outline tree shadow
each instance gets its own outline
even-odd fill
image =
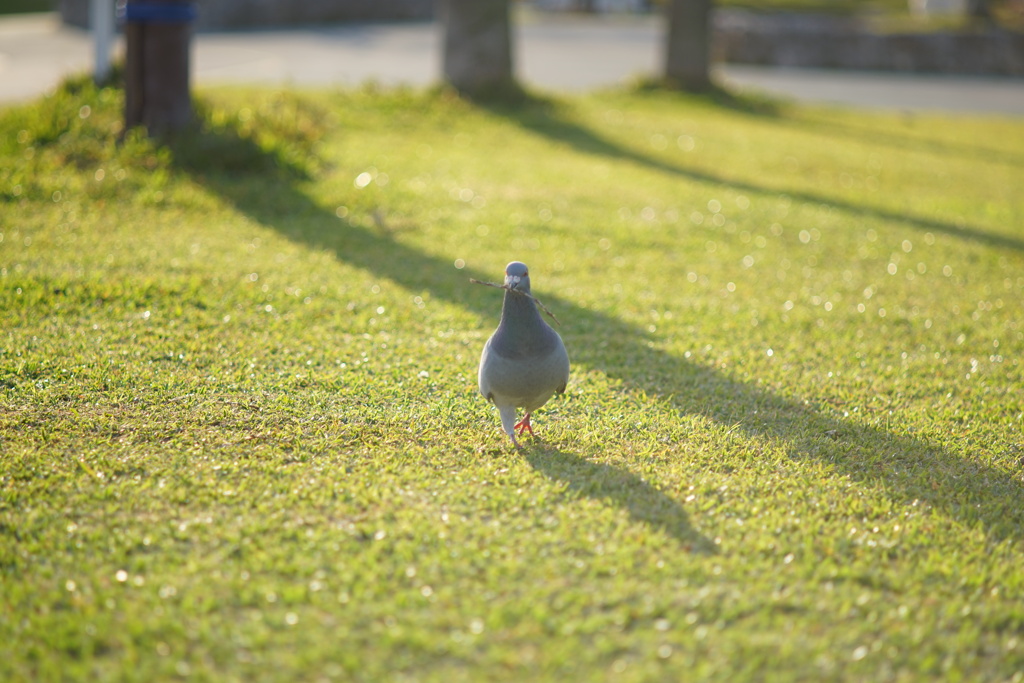
[[[1024,167],[1024,154],[977,144],[972,145],[920,136],[909,129],[904,133],[880,131],[876,128],[837,121],[817,116],[803,116],[795,119],[779,119],[781,123],[803,130],[808,130],[829,139],[833,139],[839,136],[864,144],[873,145],[881,145],[898,150],[912,152],[923,152],[939,156],[956,157],[974,162],[996,163],[1013,167]],[[914,115],[907,115],[906,122],[914,121]]]
[[[588,308],[541,290],[540,297],[563,321],[562,333],[575,366],[591,367],[621,381],[626,388],[660,398],[669,409],[704,417],[741,432],[751,439],[773,439],[795,460],[810,459],[827,463],[836,473],[882,491],[898,505],[925,505],[962,524],[981,527],[992,540],[1019,539],[1024,535],[1024,487],[1012,475],[977,458],[964,459],[932,442],[827,414],[822,410],[652,347],[644,330],[598,310]],[[413,292],[424,292],[473,312],[489,324],[496,318],[499,305],[488,288],[469,286],[469,278],[492,281],[495,274],[468,268],[456,270],[450,262],[403,243],[390,232],[365,229],[339,219],[332,208],[317,204],[299,188],[304,169],[258,147],[247,138],[223,129],[199,134],[190,144],[198,149],[231,148],[230,159],[252,159],[261,173],[243,173],[190,163],[188,153],[180,156],[180,168],[253,220],[298,243],[333,254],[338,261],[363,269]],[[691,544],[700,540],[676,501],[626,471],[549,448],[526,453],[533,467],[551,478],[566,481],[573,489],[620,506],[636,518]],[[665,173],[765,192],[772,190],[681,169],[622,148],[581,127],[530,108],[525,112],[507,112],[526,127],[590,152],[641,163]],[[921,219],[882,213],[894,220],[947,231],[972,241],[1005,246],[1001,237]],[[658,500],[653,514],[636,501],[646,496]],[[808,201],[828,200],[804,194]],[[851,206],[850,212],[874,210]]]
[[[770,119],[774,124],[817,134],[830,139],[840,136],[859,143],[879,146],[883,145],[901,151],[920,152],[1011,166],[1024,166],[1024,154],[976,143],[970,144],[922,136],[911,128],[915,121],[926,116],[912,112],[904,112],[901,118],[906,130],[902,132],[884,131],[872,126],[839,121],[818,110],[796,109],[787,105],[788,99],[755,91],[739,92],[719,86],[708,94],[701,96],[680,92],[655,79],[638,83],[634,89],[638,94],[663,93],[685,97],[687,101],[702,100],[736,112]],[[542,98],[532,97],[533,103],[543,103]]]
[[[727,186],[747,193],[769,195],[785,194],[795,200],[811,204],[824,204],[853,215],[899,223],[921,230],[945,234],[964,240],[1001,248],[1024,251],[1024,239],[1012,236],[877,206],[855,203],[839,197],[732,178],[707,171],[690,168],[629,148],[571,120],[557,103],[541,97],[533,96],[512,107],[502,101],[478,103],[490,112],[534,134],[565,145],[584,153],[628,162],[662,173],[700,183]],[[719,105],[752,115],[779,118],[775,108],[759,106],[756,101],[718,98]]]
[[[600,501],[608,502],[628,512],[633,519],[676,539],[688,550],[707,553],[716,553],[715,545],[707,538],[694,529],[684,508],[675,500],[627,469],[607,464],[592,462],[577,455],[547,446],[532,444],[522,450],[527,460],[536,471],[555,481],[564,482],[570,491]]]

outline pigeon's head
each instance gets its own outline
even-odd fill
[[[509,289],[527,293],[530,293],[530,283],[528,269],[524,263],[515,261],[510,263],[506,267],[504,285]]]

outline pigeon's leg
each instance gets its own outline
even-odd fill
[[[501,419],[503,429],[511,439],[515,448],[521,448],[520,444],[516,438],[516,434],[515,430],[518,424],[514,424],[515,420],[515,406],[503,406],[499,408],[499,415]]]
[[[534,434],[530,422],[530,413],[527,413],[522,420],[515,424],[513,428],[519,430],[519,436],[523,435],[524,432],[528,431],[532,437]]]

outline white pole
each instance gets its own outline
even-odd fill
[[[111,68],[111,56],[115,32],[114,0],[90,0],[90,22],[94,36],[94,77],[97,82],[103,82],[109,75]]]

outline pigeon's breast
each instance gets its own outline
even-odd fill
[[[523,360],[540,359],[550,354],[562,345],[557,334],[549,330],[551,334],[543,335],[535,339],[519,341],[511,344],[494,344],[492,350],[496,355],[509,360]]]
[[[552,331],[553,341],[534,346],[528,354],[518,350],[510,354],[507,349],[499,350],[492,344],[485,351],[480,370],[480,387],[483,394],[493,400],[524,407],[535,408],[547,401],[557,391],[564,390],[569,371],[569,360],[563,344],[557,334]]]

